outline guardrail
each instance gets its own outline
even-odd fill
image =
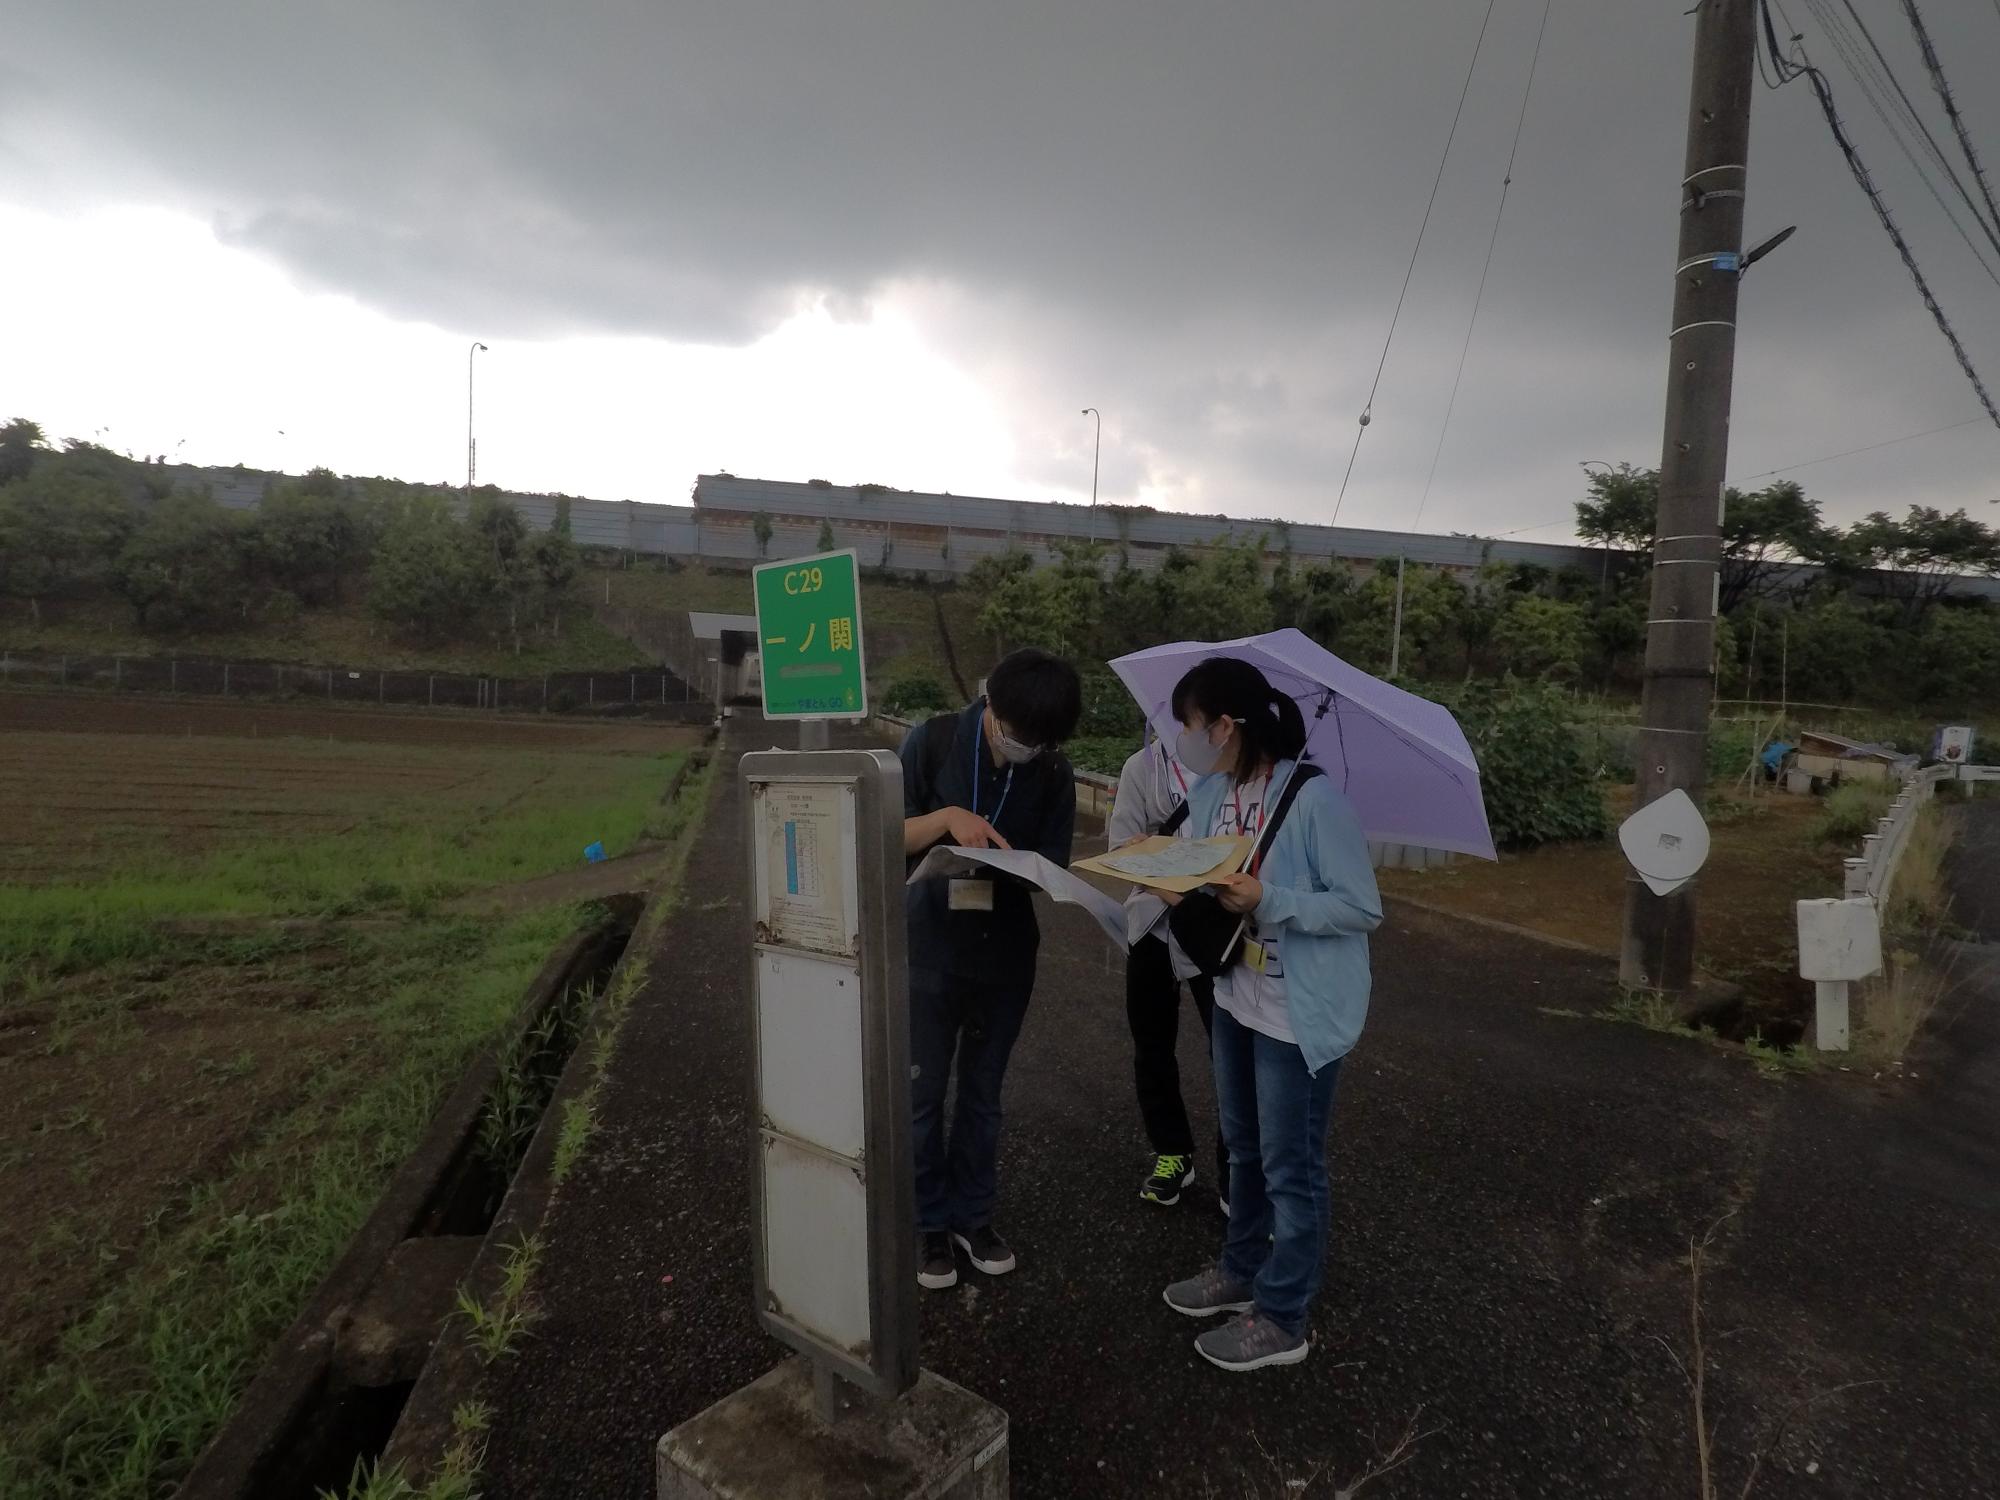
[[[1843,895],[1839,898],[1803,900],[1797,903],[1799,974],[1815,984],[1815,1046],[1820,1050],[1843,1051],[1850,1045],[1850,983],[1882,972],[1881,920],[1918,816],[1943,782],[2000,780],[2000,766],[1944,764],[1929,767],[1907,774],[1887,814],[1878,820],[1876,831],[1863,836],[1861,854],[1843,861]]]

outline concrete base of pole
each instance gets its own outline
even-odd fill
[[[1005,1500],[1009,1494],[1008,1419],[1002,1409],[927,1371],[903,1398],[881,1402],[844,1389],[836,1421],[822,1419],[813,1363],[796,1356],[663,1436],[657,1448],[658,1500],[863,1500]]]

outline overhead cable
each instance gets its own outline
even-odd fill
[[[1450,425],[1475,329],[1498,237],[1537,71],[1552,0],[1545,0],[1499,196],[1492,229],[1450,393],[1422,495],[1411,525],[1416,530],[1428,501]]]
[[[1917,37],[1926,67],[1947,114],[1994,224],[2000,228],[2000,204],[1996,204],[1992,188],[1976,152],[1968,129],[1959,110],[1936,50],[1915,0],[1903,0],[1904,11]]]
[[[1427,228],[1474,74],[1490,24],[1496,0],[1488,0],[1482,22],[1423,216],[1364,409],[1361,416],[1330,524],[1337,519],[1351,477],[1361,441],[1372,418],[1372,405],[1379,387],[1386,360]]]
[[[1823,74],[1800,50],[1798,63],[1787,59],[1782,62],[1790,76],[1807,78],[1840,150],[1903,261],[1941,333],[1945,336],[1988,416],[2000,429],[2000,414],[1958,336],[1935,297],[1916,260],[1912,250],[1857,151],[1838,112],[1830,85]],[[1771,26],[1768,0],[1762,14],[1768,33]]]

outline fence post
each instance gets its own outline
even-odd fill
[[[1867,895],[1867,884],[1868,862],[1865,858],[1851,857],[1843,860],[1844,883],[1843,894],[1848,897],[1861,897]]]
[[[666,687],[666,674],[663,669],[659,676],[660,696],[660,700],[663,705],[667,702]]]
[[[587,674],[587,706],[594,706],[594,673]]]
[[[628,703],[636,703],[636,673],[628,673]]]
[[[548,707],[548,677],[545,673],[542,683],[542,708],[545,713]]]
[[[225,661],[223,672],[222,694],[225,698],[229,696],[231,665]]]
[[[170,659],[170,694],[177,694],[177,659]]]
[[[1820,980],[1815,982],[1815,1041],[1817,1049],[1823,1051],[1844,1051],[1849,1049],[1849,982],[1845,980]]]
[[[122,688],[122,657],[114,657],[114,690]]]
[[[382,671],[378,669],[378,705],[386,701],[385,679]]]
[[[427,700],[427,706],[435,707],[435,674],[431,674],[428,679]]]

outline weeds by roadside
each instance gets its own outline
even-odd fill
[[[1895,797],[1894,789],[1882,783],[1852,782],[1840,786],[1827,797],[1824,812],[1816,827],[1817,836],[1824,842],[1854,842],[1875,831],[1877,823],[1887,812]]]

